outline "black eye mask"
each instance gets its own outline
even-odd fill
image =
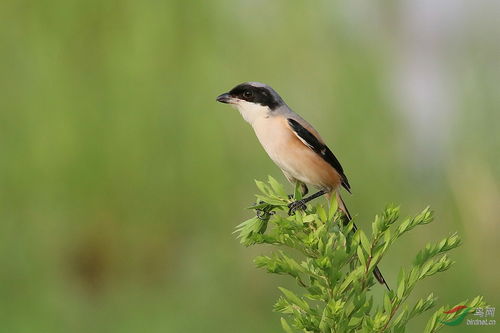
[[[232,96],[252,103],[256,103],[264,106],[268,106],[272,111],[276,108],[281,104],[279,100],[265,87],[257,87],[247,84],[241,84],[231,90],[229,93]]]

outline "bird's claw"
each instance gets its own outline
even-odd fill
[[[256,213],[256,217],[261,220],[267,220],[271,217],[270,216],[275,214],[275,212],[273,211],[268,211],[265,209],[261,209],[257,208],[256,210],[255,208]],[[264,203],[264,201],[259,201],[258,204],[259,205]]]
[[[270,215],[272,215],[275,213],[273,212],[265,212],[267,211],[257,209],[256,212],[256,217],[261,220],[268,220]]]
[[[294,214],[296,210],[304,210],[307,208],[306,204],[303,200],[299,200],[293,202],[288,205],[289,210],[288,215],[292,215]]]

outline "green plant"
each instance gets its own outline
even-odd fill
[[[290,290],[280,287],[282,294],[274,306],[274,310],[286,315],[280,319],[285,332],[299,330],[311,332],[403,332],[411,319],[435,306],[436,298],[432,293],[409,306],[408,298],[417,283],[425,278],[447,270],[453,263],[448,257],[446,252],[460,245],[461,239],[454,233],[437,243],[429,244],[418,253],[411,266],[401,269],[397,283],[390,292],[386,290],[382,299],[375,301],[370,289],[376,284],[372,274],[373,270],[387,252],[391,245],[413,228],[430,223],[434,217],[428,207],[419,214],[399,222],[399,208],[391,206],[375,217],[370,235],[358,229],[354,233],[352,221],[345,225],[334,198],[327,207],[314,205],[291,216],[286,216],[290,200],[281,184],[270,176],[267,183],[256,181],[261,194],[257,195],[258,204],[250,208],[258,210],[257,216],[240,224],[236,231],[243,245],[266,244],[284,247],[270,256],[257,256],[255,264],[271,273],[288,275],[296,280],[302,291],[302,295],[298,295]],[[444,326],[442,321],[453,319],[457,314],[442,314],[446,307],[441,307],[428,322],[424,332],[435,332]],[[484,306],[482,297],[477,297],[472,300],[459,303],[471,307]],[[295,191],[295,197],[300,198],[298,187]]]

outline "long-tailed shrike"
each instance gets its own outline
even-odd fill
[[[331,196],[335,194],[340,208],[349,221],[352,218],[340,195],[340,188],[344,187],[350,194],[350,185],[342,167],[338,160],[325,143],[317,131],[306,121],[290,109],[276,91],[269,86],[256,82],[247,82],[238,85],[228,92],[217,97],[217,101],[229,104],[235,107],[253,128],[259,141],[269,156],[282,171],[289,181],[300,185],[304,196],[309,192],[306,183],[317,187],[319,191],[301,200],[297,200],[289,205],[289,214],[293,214],[295,210],[304,208],[305,204],[313,199],[323,195]],[[377,280],[389,288],[377,266],[373,273]],[[357,230],[355,224],[353,230]]]

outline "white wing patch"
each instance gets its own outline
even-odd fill
[[[297,132],[292,129],[293,134],[305,145],[309,147],[309,148],[314,150],[314,147],[306,141],[300,136],[297,133]]]

